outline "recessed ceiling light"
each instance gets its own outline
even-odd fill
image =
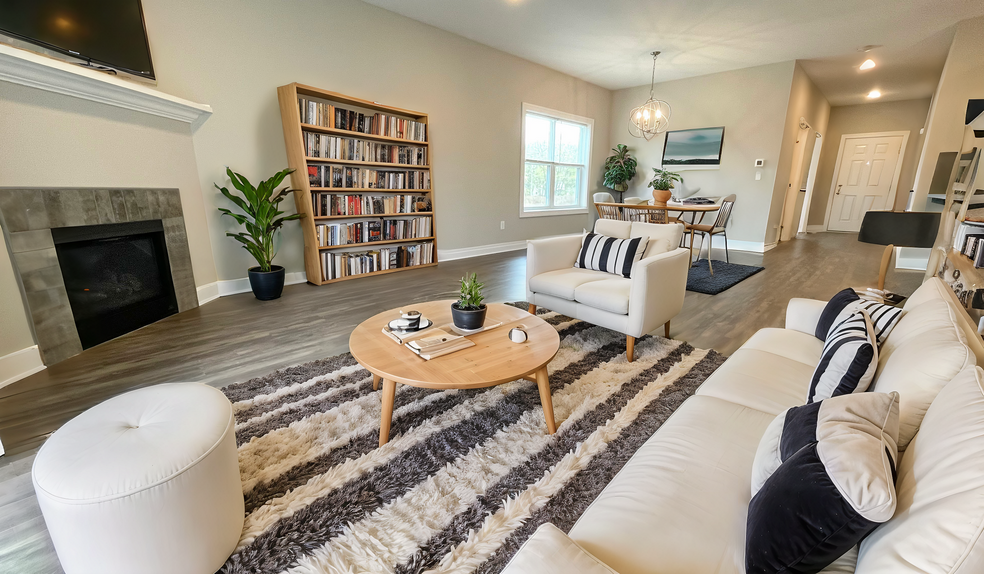
[[[877,90],[871,90],[867,95],[868,98],[878,98],[881,96],[881,92]]]
[[[866,59],[859,67],[860,70],[866,70],[874,68],[876,65],[874,61],[870,59]]]

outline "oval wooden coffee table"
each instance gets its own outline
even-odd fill
[[[376,315],[357,326],[350,337],[350,351],[354,358],[373,375],[374,390],[382,380],[382,409],[379,446],[388,443],[397,382],[417,387],[441,389],[471,389],[491,386],[523,378],[537,383],[548,431],[552,434],[556,431],[547,370],[546,366],[558,352],[560,339],[556,329],[541,319],[523,310],[504,304],[488,304],[486,324],[502,322],[501,326],[469,337],[475,346],[427,361],[399,344],[381,331],[389,321],[400,317],[400,309],[394,309]],[[416,310],[439,327],[451,324],[450,300],[406,305],[403,310]],[[522,323],[530,338],[524,343],[512,343],[508,337],[509,330]]]

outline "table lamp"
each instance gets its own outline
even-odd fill
[[[942,213],[934,212],[915,212],[869,211],[864,216],[857,241],[886,246],[881,262],[877,289],[883,291],[887,272],[895,247],[932,248],[935,242]]]

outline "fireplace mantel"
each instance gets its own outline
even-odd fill
[[[161,92],[151,87],[92,70],[0,43],[0,80],[127,109],[190,123],[194,130],[211,115],[213,109],[208,105],[194,102]]]

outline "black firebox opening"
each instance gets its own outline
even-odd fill
[[[60,266],[82,347],[87,349],[176,313],[178,309],[168,259],[162,222],[158,220],[127,223],[59,228],[51,229]]]

